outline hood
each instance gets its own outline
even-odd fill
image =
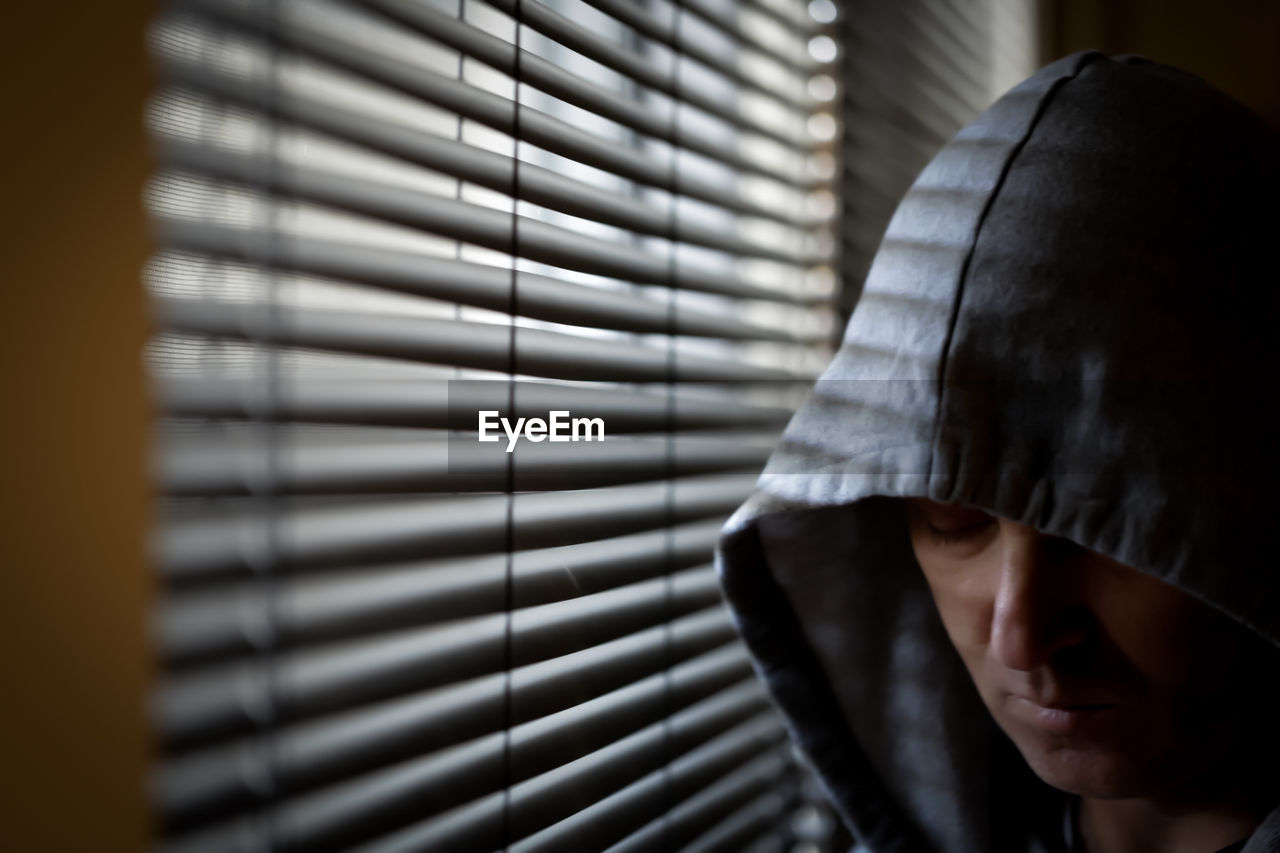
[[[1175,584],[1280,646],[1280,572],[1271,559],[1279,464],[1269,409],[1280,367],[1275,259],[1279,173],[1276,138],[1259,118],[1190,74],[1132,57],[1110,58],[1090,51],[1056,61],[1013,89],[949,142],[919,176],[891,220],[838,353],[788,428],[747,503],[727,523],[717,558],[726,598],[762,676],[842,818],[874,852],[1056,849],[1035,836],[1061,812],[1061,796],[1035,778],[991,720],[945,633],[911,551],[899,497],[967,503],[1076,543]]]

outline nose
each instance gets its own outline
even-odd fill
[[[990,641],[992,652],[998,662],[1013,670],[1030,671],[1047,664],[1056,654],[1085,642],[1086,631],[1077,613],[1079,609],[1073,599],[1069,552],[1078,547],[1061,539],[1046,536],[1027,526],[1001,519],[1001,564],[993,608]]]

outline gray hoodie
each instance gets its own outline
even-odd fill
[[[888,227],[838,354],[786,431],[749,501],[727,522],[718,557],[723,587],[741,632],[795,739],[854,835],[873,851],[1060,850],[1063,796],[1035,778],[990,718],[945,633],[911,551],[898,497],[967,503],[1078,544],[1175,584],[1280,646],[1280,572],[1271,562],[1280,464],[1269,408],[1280,372],[1280,282],[1274,263],[1279,238],[1280,165],[1276,138],[1260,119],[1190,74],[1139,59],[1080,53],[1055,62],[1009,92],[942,149],[903,199]],[[1273,812],[1245,849],[1280,850],[1280,812]]]

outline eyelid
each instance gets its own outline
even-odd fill
[[[981,528],[994,521],[995,517],[979,508],[931,502],[921,504],[921,515],[926,524],[931,530],[941,533],[955,533],[966,530]]]
[[[957,546],[980,541],[987,536],[995,523],[995,519],[988,515],[982,514],[986,517],[958,527],[939,528],[925,518],[925,534],[934,545],[940,547]]]

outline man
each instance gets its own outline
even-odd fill
[[[1237,850],[1280,799],[1277,673],[1280,654],[1243,627],[1171,585],[1067,541],[969,507],[914,499],[907,501],[912,545],[950,640],[960,654],[990,714],[1041,780],[1081,798],[1065,824],[1065,835],[1081,837],[1068,849],[1202,851]]]
[[[872,851],[1166,851],[1172,853],[1280,850],[1280,568],[1273,557],[1280,466],[1267,407],[1280,372],[1280,292],[1271,248],[1280,230],[1280,150],[1275,137],[1254,115],[1190,75],[1138,59],[1084,53],[1057,61],[1014,89],[950,142],[923,172],[894,215],[836,358],[791,424],[752,497],[727,524],[719,557],[724,587],[739,626],[796,739],[861,845]]]

